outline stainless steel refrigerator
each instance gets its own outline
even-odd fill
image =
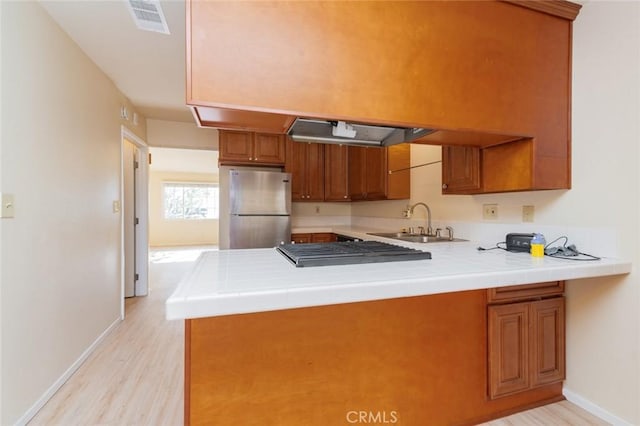
[[[230,208],[229,229],[229,247],[233,249],[274,247],[282,243],[290,242],[291,226],[290,218],[291,208],[291,193],[290,174],[286,173],[266,171],[251,171],[231,170],[229,185],[229,204]]]

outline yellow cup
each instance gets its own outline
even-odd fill
[[[544,257],[544,244],[539,244],[535,243],[530,245],[530,252],[533,257]]]

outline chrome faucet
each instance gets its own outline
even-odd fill
[[[422,202],[419,202],[412,205],[408,205],[406,210],[403,212],[405,218],[411,218],[414,211],[415,207],[421,205],[426,208],[427,214],[427,223],[426,236],[434,236],[433,229],[431,223],[431,213],[430,209],[428,205]]]

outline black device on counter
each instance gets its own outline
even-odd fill
[[[510,233],[506,235],[505,243],[506,241],[506,250],[516,252],[530,252],[530,247],[534,234],[520,233]]]

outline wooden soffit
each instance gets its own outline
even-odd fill
[[[564,0],[501,0],[504,2],[509,3],[534,10],[573,21],[577,16],[582,6],[579,4]]]

